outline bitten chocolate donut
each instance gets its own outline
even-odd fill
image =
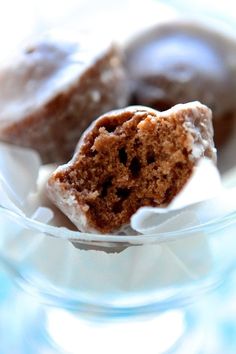
[[[137,104],[146,105],[161,111],[169,108],[176,104],[198,100],[212,109],[213,113],[213,123],[215,134],[215,141],[217,146],[221,145],[227,138],[232,130],[232,124],[236,114],[235,89],[235,70],[232,66],[232,59],[235,55],[236,49],[236,42],[215,31],[196,23],[173,21],[174,22],[158,25],[153,29],[139,35],[126,47],[126,65],[133,88],[133,96],[130,104]]]
[[[1,68],[0,73],[0,140],[21,146],[33,148],[39,152],[44,163],[53,162],[64,162],[71,158],[78,140],[81,134],[91,121],[101,114],[109,110],[123,107],[127,104],[128,92],[122,61],[122,54],[119,48],[113,45],[102,44],[90,37],[84,38],[80,41],[71,41],[51,36],[41,40],[27,48],[10,63]]]
[[[217,158],[212,137],[213,133],[211,111],[205,106],[197,102],[176,106],[171,109],[161,113],[146,107],[136,106],[110,112],[98,118],[85,133],[78,145],[77,150],[73,158],[69,163],[58,168],[48,180],[48,192],[51,199],[70,219],[81,231],[105,233],[117,230],[123,225],[129,223],[131,216],[142,206],[154,206],[167,205],[183,187],[191,175],[196,163],[201,157],[206,156],[214,160]]]

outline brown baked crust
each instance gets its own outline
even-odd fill
[[[84,130],[96,117],[109,110],[126,106],[128,95],[128,90],[122,60],[123,60],[121,50],[115,46],[110,46],[104,53],[100,54],[95,58],[93,63],[86,68],[82,73],[78,72],[66,89],[58,91],[48,100],[44,102],[33,110],[19,113],[21,115],[20,119],[8,119],[0,112],[0,140],[6,142],[21,146],[32,148],[39,152],[44,163],[55,162],[66,162],[72,155],[77,142],[81,134]]]
[[[69,163],[58,168],[49,179],[48,184],[49,197],[75,224],[82,231],[95,231],[103,233],[113,232],[129,222],[131,216],[142,206],[154,206],[167,205],[183,187],[191,175],[196,162],[204,155],[215,160],[215,151],[212,136],[211,112],[207,107],[196,102],[189,104],[176,106],[171,110],[161,113],[146,107],[133,107],[108,113],[98,119],[84,135],[73,158]]]

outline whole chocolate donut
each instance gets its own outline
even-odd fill
[[[0,69],[0,140],[6,142],[34,149],[38,151],[44,163],[55,162],[62,162],[68,160],[72,155],[77,142],[84,129],[99,115],[109,110],[125,106],[128,99],[128,90],[123,65],[123,53],[118,47],[109,43],[102,43],[92,36],[81,37],[78,33],[74,39],[55,35],[46,36],[25,48]]]
[[[171,107],[176,104],[197,100],[205,104],[212,109],[216,146],[221,145],[227,138],[231,130],[236,108],[235,101],[235,81],[232,64],[232,58],[236,53],[236,42],[200,24],[177,21],[160,25],[138,36],[127,45],[126,52],[126,64],[130,78],[133,92],[131,104],[143,104],[162,111]]]

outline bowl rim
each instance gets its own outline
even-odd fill
[[[0,214],[2,214],[9,218],[24,228],[38,233],[42,233],[48,236],[70,241],[74,244],[77,243],[93,244],[97,243],[106,247],[110,245],[121,244],[138,245],[154,243],[163,243],[190,236],[191,234],[202,233],[217,231],[233,224],[236,223],[236,210],[219,217],[213,219],[207,222],[174,231],[155,233],[131,235],[105,234],[89,233],[71,230],[65,227],[60,227],[42,223],[42,222],[29,218],[23,214],[19,214],[7,208],[0,205]]]

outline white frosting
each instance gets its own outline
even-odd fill
[[[21,116],[36,110],[58,93],[62,92],[77,82],[81,74],[89,68],[97,60],[102,57],[105,51],[109,47],[109,43],[90,36],[74,38],[75,36],[65,38],[57,34],[55,34],[41,39],[30,47],[21,53],[14,57],[0,69],[0,83],[1,87],[0,104],[0,124],[7,123],[8,119],[16,120],[21,118]],[[96,92],[92,93],[94,101],[98,102],[100,98]]]
[[[204,102],[211,107],[216,115],[235,109],[236,107],[233,93],[236,87],[236,62],[235,58],[236,44],[236,36],[223,28],[222,23],[209,23],[199,20],[190,20],[183,18],[170,19],[162,22],[158,21],[152,27],[148,26],[146,30],[132,38],[126,47],[127,55],[127,63],[130,74],[135,80],[141,79],[143,86],[137,88],[142,97],[148,97],[154,100],[181,102],[192,101],[197,99]],[[175,83],[167,87],[162,82],[163,78]],[[155,82],[155,78],[160,78],[159,86]],[[146,67],[143,63],[147,63]]]

